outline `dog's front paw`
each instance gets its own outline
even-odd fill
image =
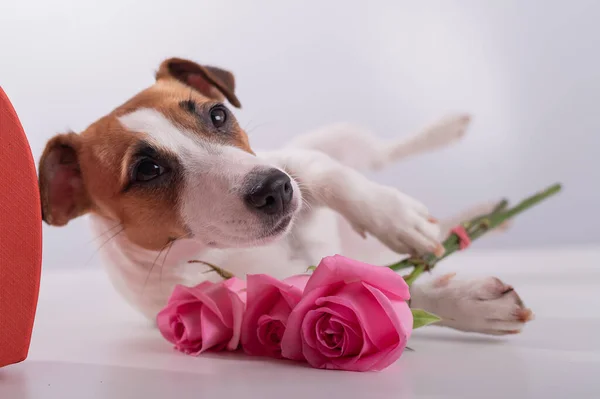
[[[439,241],[440,233],[440,226],[437,220],[430,216],[428,209],[418,201],[398,191],[387,187],[383,187],[372,194],[374,198],[366,204],[373,204],[361,210],[361,219],[352,222],[355,230],[364,236],[365,232],[372,234],[393,251],[403,254],[419,254],[432,252],[439,256],[444,253],[444,249]]]
[[[439,316],[443,320],[437,324],[463,331],[495,335],[518,334],[527,322],[533,319],[533,314],[531,310],[525,307],[519,296],[514,289],[497,278],[493,277],[471,280],[455,280],[453,274],[449,274],[422,286],[415,286],[412,305],[416,308],[421,307]]]

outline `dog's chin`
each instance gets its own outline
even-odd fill
[[[292,213],[281,218],[280,220],[273,224],[262,228],[260,232],[253,237],[251,235],[244,246],[249,247],[267,245],[285,236],[292,228],[294,221],[294,214]]]
[[[213,241],[208,242],[209,247],[222,249],[233,248],[246,248],[267,245],[278,240],[287,234],[292,228],[295,218],[295,213],[291,213],[281,218],[276,222],[255,230],[242,237],[223,237],[217,238]]]
[[[294,214],[289,215],[284,217],[280,220],[258,237],[259,240],[271,242],[286,234],[291,228],[293,222]]]

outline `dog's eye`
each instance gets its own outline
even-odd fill
[[[222,106],[215,106],[210,110],[210,114],[211,120],[213,124],[216,128],[220,128],[221,127],[226,123],[227,117],[227,113],[226,109]]]
[[[142,160],[137,166],[135,172],[135,180],[139,182],[144,182],[149,181],[156,178],[164,173],[164,168],[155,162],[151,160]]]

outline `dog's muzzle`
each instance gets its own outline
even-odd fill
[[[271,216],[278,216],[283,215],[288,211],[294,195],[292,183],[288,175],[277,169],[272,168],[258,171],[254,171],[249,174],[244,184],[244,200],[249,209],[261,214]]]

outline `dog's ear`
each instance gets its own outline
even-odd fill
[[[80,168],[78,155],[81,144],[81,137],[75,133],[59,134],[51,139],[47,144],[39,163],[39,181],[43,220],[50,225],[61,226],[65,225],[72,219],[88,212],[91,205],[83,180]]]
[[[162,62],[156,75],[156,80],[167,79],[175,79],[191,87],[210,98],[222,101],[226,98],[234,107],[241,108],[241,104],[235,94],[235,80],[234,75],[230,72],[216,67],[208,66],[203,66],[188,60],[177,58],[171,58]]]

